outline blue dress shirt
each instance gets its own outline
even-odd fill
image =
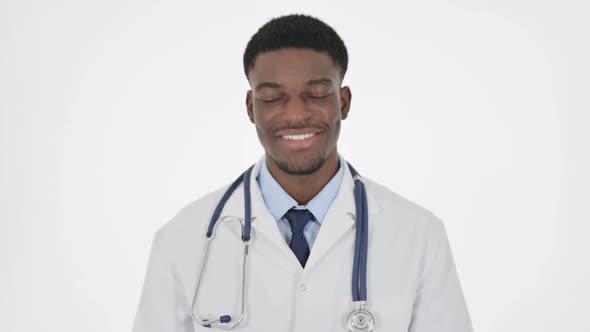
[[[321,225],[328,210],[335,198],[340,188],[344,172],[343,161],[340,157],[340,166],[338,171],[316,196],[309,201],[307,205],[299,205],[280,185],[271,174],[266,165],[266,160],[262,163],[260,171],[256,179],[261,191],[266,206],[277,222],[279,229],[288,245],[291,239],[292,234],[290,225],[284,216],[287,211],[294,207],[297,209],[308,209],[316,218],[307,224],[303,233],[311,250]]]

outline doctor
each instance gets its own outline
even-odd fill
[[[361,168],[358,176],[336,149],[342,121],[350,114],[351,88],[342,85],[348,62],[346,46],[334,30],[318,19],[303,15],[289,15],[273,19],[260,28],[251,38],[244,53],[244,70],[251,87],[246,96],[247,113],[266,152],[230,193],[227,186],[189,204],[155,234],[133,332],[180,332],[230,329],[256,332],[310,331],[472,332],[470,319],[443,224],[434,214],[363,176]],[[368,226],[363,250],[362,237],[362,211],[366,212]],[[251,225],[247,241],[243,241],[247,223]],[[365,210],[359,196],[361,188],[364,192]],[[217,216],[213,213],[221,200],[223,203]],[[360,267],[365,258],[366,271]],[[207,233],[211,221],[213,231]]]

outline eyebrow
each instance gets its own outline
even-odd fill
[[[307,86],[314,85],[322,85],[331,86],[333,83],[331,79],[327,78],[321,78],[319,79],[311,80],[306,83]]]
[[[306,84],[307,86],[316,85],[322,85],[331,86],[333,83],[331,79],[327,78],[321,78],[319,79],[315,79],[309,80]],[[260,89],[265,88],[281,88],[282,86],[281,84],[273,82],[263,82],[256,85],[255,90],[257,93]]]
[[[261,82],[263,83],[259,83],[256,87],[255,90],[257,93],[260,89],[265,88],[280,88],[281,86],[280,84],[272,82]]]

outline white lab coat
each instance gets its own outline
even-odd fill
[[[251,178],[252,208],[252,237],[247,272],[245,321],[235,330],[262,332],[311,332],[346,331],[346,320],[352,309],[351,282],[355,229],[354,183],[347,166],[340,189],[323,222],[305,267],[301,266],[279,231],[277,223],[265,206],[256,179],[262,159],[254,167]],[[445,230],[440,219],[428,211],[365,177],[369,212],[368,268],[367,274],[368,308],[375,318],[375,331],[404,332],[472,332],[471,322],[459,281]],[[206,230],[213,211],[227,186],[190,204],[157,232],[154,238],[142,294],[133,332],[186,332],[211,330],[193,323],[190,312],[204,247]],[[243,192],[241,184],[226,205],[216,226],[216,232],[198,302],[198,310],[203,315],[220,316],[226,314],[237,315],[240,308],[242,245],[240,219],[244,218]]]

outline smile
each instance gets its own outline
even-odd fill
[[[307,133],[309,134],[291,135],[282,135],[281,137],[288,140],[304,140],[312,137],[316,134],[314,133]]]
[[[305,150],[311,147],[317,143],[318,139],[321,135],[322,131],[310,132],[308,128],[307,132],[301,130],[298,132],[295,130],[286,131],[278,135],[281,143],[284,147],[291,151],[298,151]]]

